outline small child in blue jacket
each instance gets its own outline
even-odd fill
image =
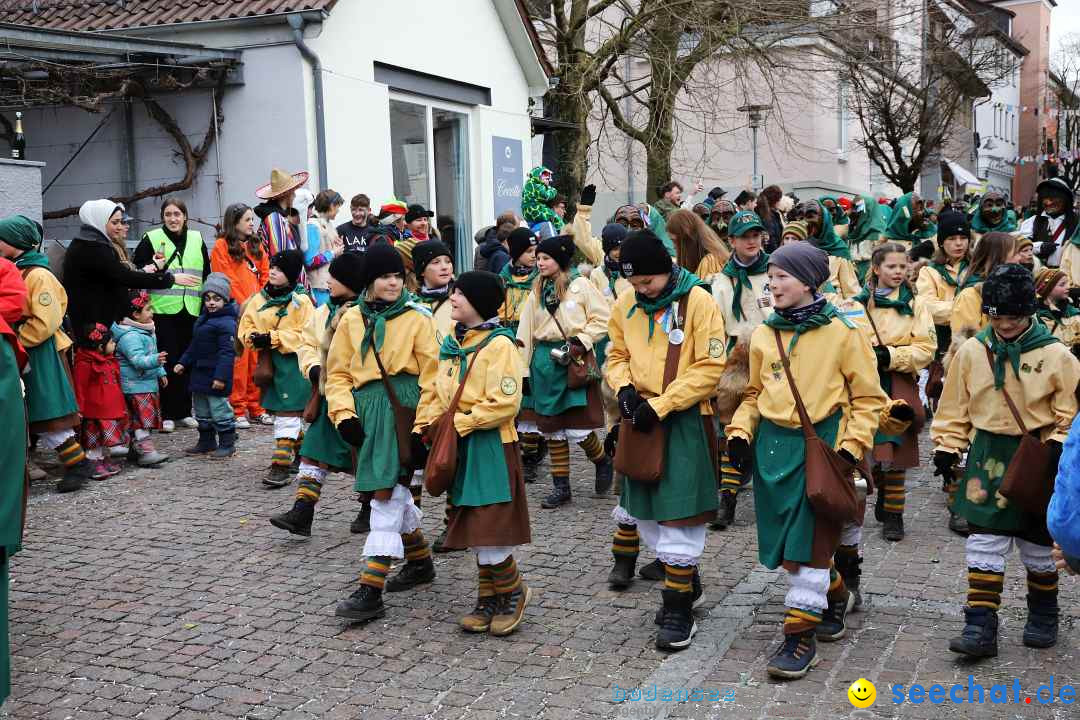
[[[161,430],[162,422],[158,390],[167,384],[165,367],[166,353],[159,352],[156,340],[153,310],[147,290],[132,290],[129,294],[128,314],[118,323],[112,324],[111,331],[116,343],[115,355],[120,365],[121,386],[128,409],[129,427],[133,434],[133,451],[136,463],[141,467],[152,467],[167,461],[169,456],[156,449],[151,438],[151,430]]]
[[[174,368],[175,374],[180,375],[190,368],[189,386],[192,394],[195,415],[198,422],[199,440],[195,446],[184,451],[189,454],[209,454],[218,460],[234,455],[236,435],[234,411],[228,399],[232,390],[235,353],[234,340],[237,328],[238,314],[236,303],[231,299],[231,287],[229,279],[224,273],[214,272],[207,277],[202,287],[203,311],[195,323],[191,343]]]

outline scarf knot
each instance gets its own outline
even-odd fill
[[[995,389],[1002,389],[1005,383],[1006,367],[1011,366],[1018,381],[1020,381],[1020,359],[1023,354],[1048,345],[1060,342],[1044,324],[1032,320],[1028,329],[1012,340],[1006,340],[997,335],[989,325],[975,336],[991,351]]]
[[[460,323],[453,334],[445,337],[440,347],[439,360],[456,360],[459,364],[458,380],[460,384],[464,379],[468,368],[468,358],[488,344],[493,339],[498,336],[505,336],[515,343],[515,335],[510,329],[502,326],[497,322],[489,321],[472,328],[465,328]],[[473,345],[464,347],[460,344],[469,330],[483,331],[490,330],[491,332],[479,342]],[[457,337],[459,328],[465,330]]]
[[[750,275],[758,275],[767,272],[769,255],[762,251],[754,261],[747,266],[739,262],[734,252],[722,269],[723,274],[734,279],[735,283],[732,304],[732,311],[736,322],[744,319],[741,301],[742,292],[747,289],[753,290]]]
[[[777,330],[788,330],[794,333],[786,352],[790,354],[794,348],[800,336],[815,329],[830,324],[833,318],[839,316],[836,308],[822,295],[809,304],[800,308],[789,308],[775,311],[771,316],[764,321],[765,325]]]
[[[364,301],[356,303],[364,317],[365,330],[361,343],[360,351],[362,360],[366,357],[368,350],[374,348],[375,352],[379,352],[382,348],[385,340],[387,322],[408,310],[410,306],[411,298],[409,292],[403,289],[397,300],[392,302],[386,301]]]
[[[677,265],[673,265],[673,269],[667,284],[656,298],[648,298],[635,291],[635,302],[630,308],[627,314],[627,319],[631,318],[639,308],[646,314],[648,321],[648,338],[651,342],[654,333],[657,313],[668,308],[673,303],[688,294],[696,286],[707,288],[706,284],[693,273]]]

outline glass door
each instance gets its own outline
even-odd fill
[[[395,100],[390,100],[391,147],[394,196],[408,204],[418,203],[430,209],[429,134],[428,108],[422,105]]]
[[[451,246],[455,255],[455,267],[459,273],[471,268],[473,249],[470,212],[471,202],[469,182],[468,116],[464,113],[438,108],[432,108],[432,115],[435,194],[437,205],[435,224],[444,242]]]

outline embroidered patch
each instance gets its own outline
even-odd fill
[[[724,350],[724,346],[721,340],[717,338],[710,338],[708,348],[709,358],[719,358],[723,356]]]
[[[772,362],[770,366],[774,379],[775,380],[780,380],[783,367],[780,362]]]
[[[47,291],[39,294],[38,299],[39,305],[43,306],[47,306],[51,305],[52,301],[51,294]]]
[[[1045,360],[1040,360],[1038,364],[1034,367],[1034,371],[1036,374],[1040,374],[1042,372],[1044,365]]]
[[[1029,364],[1025,363],[1023,363],[1020,368],[1022,372],[1026,373],[1030,373],[1032,372],[1032,368]]]
[[[504,395],[511,396],[515,394],[517,390],[518,384],[514,378],[508,376],[501,379],[500,389]]]

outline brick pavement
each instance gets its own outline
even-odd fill
[[[241,431],[241,449],[231,462],[179,458],[157,470],[132,470],[73,495],[53,495],[50,482],[34,485],[24,549],[12,563],[13,694],[0,718],[267,718],[646,718],[902,717],[1075,718],[1071,707],[892,705],[887,683],[962,683],[970,672],[984,686],[1018,677],[1029,692],[1055,674],[1059,683],[1077,681],[1076,582],[1063,578],[1064,631],[1058,648],[1038,652],[1021,646],[1024,584],[1018,557],[1011,558],[1007,576],[1000,657],[971,667],[947,652],[947,639],[959,630],[964,584],[962,540],[947,533],[937,480],[921,472],[910,485],[905,542],[886,545],[868,515],[863,612],[850,616],[849,639],[820,647],[823,662],[803,681],[777,684],[766,677],[763,665],[778,640],[784,590],[783,577],[757,565],[751,494],[743,495],[735,528],[709,537],[702,571],[708,600],[698,611],[699,632],[691,649],[669,657],[653,648],[657,586],[640,580],[622,595],[608,591],[612,500],[590,498],[591,469],[574,450],[575,503],[557,511],[540,510],[539,499],[549,490],[545,477],[529,487],[534,543],[517,555],[526,579],[539,592],[520,631],[507,639],[463,634],[455,621],[472,606],[475,578],[474,558],[466,552],[436,556],[438,578],[412,593],[387,594],[388,617],[366,626],[350,626],[332,615],[335,603],[354,588],[363,540],[347,531],[357,506],[344,476],[330,477],[310,540],[296,539],[270,526],[266,517],[291,505],[292,490],[266,491],[258,484],[272,449],[269,428]],[[613,702],[614,689],[653,686],[734,690],[731,702]],[[860,675],[877,683],[879,700],[870,710],[854,711],[845,698],[846,687]],[[442,521],[442,501],[424,497],[425,530],[432,538]],[[175,454],[195,436],[191,430],[163,437],[162,448]]]

